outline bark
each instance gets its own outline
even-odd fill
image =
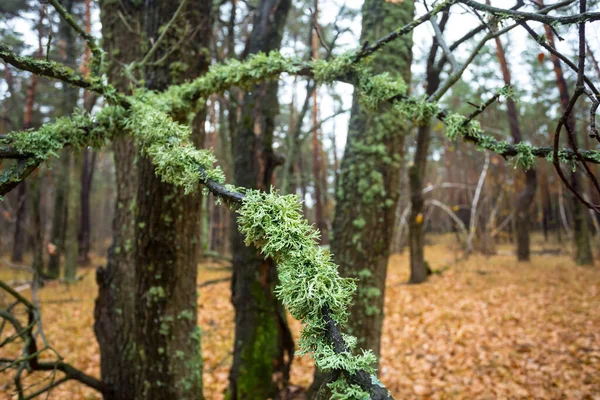
[[[277,282],[277,276],[274,264],[271,260],[265,260],[254,247],[245,247],[242,235],[236,230],[232,230],[233,271],[232,284],[232,300],[235,310],[235,333],[233,363],[230,372],[229,398],[233,400],[273,398],[287,384],[294,348],[292,337],[287,325],[285,313],[281,304],[275,297],[273,290]],[[278,112],[277,81],[254,86],[244,97],[240,121],[238,125],[234,146],[234,175],[236,185],[269,190],[273,177],[273,170],[283,161],[274,152],[272,147],[275,119]],[[291,0],[261,0],[255,12],[253,28],[244,54],[266,53],[280,48],[283,34],[283,29],[291,4]]]
[[[379,114],[371,114],[359,104],[359,94],[354,95],[347,140],[337,185],[331,249],[342,276],[358,278],[358,290],[350,310],[350,317],[347,325],[348,333],[358,338],[358,347],[365,349],[371,349],[379,358],[381,347],[381,334],[384,315],[385,282],[390,245],[393,234],[396,208],[400,190],[399,186],[404,135],[409,132],[396,122],[402,117],[392,110]],[[381,0],[367,0],[363,6],[361,42],[371,41],[414,19],[414,1],[388,2]],[[412,36],[407,35],[391,43],[376,55],[372,65],[376,72],[392,71],[409,83],[412,58]],[[309,392],[316,393],[325,377],[318,372]]]
[[[524,187],[517,196],[516,207],[517,254],[518,261],[530,261],[530,228],[531,224],[530,215],[530,211],[537,189],[537,179],[535,169],[532,168],[525,171],[521,179],[524,178]],[[519,113],[515,101],[511,98],[507,98],[506,102],[509,127],[514,143],[519,143],[523,141],[519,123]],[[496,48],[496,54],[500,65],[504,83],[511,86],[511,74],[500,37],[495,38]]]
[[[68,282],[74,282],[76,279],[76,274],[78,258],[78,236],[80,221],[81,207],[80,209],[81,173],[81,152],[72,149],[69,158],[69,163],[68,172],[66,176],[59,178],[68,181],[68,189],[65,196],[67,207],[67,213],[65,221],[65,231],[64,246],[65,258],[64,279]],[[75,33],[66,21],[61,20],[60,29],[60,36],[63,43],[64,43],[63,62],[71,68],[75,68],[77,59],[76,48]],[[67,114],[71,113],[77,104],[79,90],[68,85],[65,85],[63,91],[63,97],[61,106],[63,113]],[[74,5],[74,0],[63,0],[62,4],[67,12],[71,13]]]
[[[103,358],[103,381],[105,375],[115,382],[110,398],[147,399],[194,399],[202,397],[202,360],[200,352],[200,332],[197,323],[196,277],[197,273],[197,249],[200,239],[198,230],[201,213],[199,194],[184,196],[183,190],[162,182],[156,175],[150,160],[138,158],[136,174],[126,174],[118,169],[132,169],[134,150],[130,143],[122,143],[117,152],[117,184],[119,189],[114,242],[110,252],[108,267],[99,274],[101,288],[96,310],[98,317],[96,326]],[[141,72],[147,89],[163,91],[171,84],[191,79],[207,70],[209,63],[207,47],[210,39],[211,25],[211,3],[205,0],[189,1],[175,23],[166,28],[181,3],[162,0],[145,2],[142,8],[136,8],[137,2],[103,3],[103,25],[109,38],[115,39],[110,45],[112,56],[122,61],[125,55],[140,59],[136,46],[146,42],[145,54],[154,45],[163,29],[168,31]],[[193,123],[193,141],[198,146],[201,141],[205,116],[204,112],[197,115]],[[139,28],[140,41],[132,40],[131,33],[125,25]],[[174,120],[188,124],[186,115],[173,115]],[[127,306],[127,310],[115,309],[115,302]],[[123,25],[119,12],[130,21]],[[111,335],[118,335],[110,344]],[[117,372],[108,371],[110,367],[116,368]]]
[[[42,221],[42,207],[41,200],[42,196],[41,187],[41,178],[39,174],[32,177],[30,184],[30,191],[32,215],[31,228],[32,258],[32,267],[38,276],[42,276],[44,272],[44,264],[43,251],[44,233]]]
[[[79,242],[79,263],[82,265],[88,265],[90,261],[89,253],[90,249],[90,232],[91,226],[90,203],[90,196],[92,187],[93,177],[95,169],[96,153],[90,149],[87,148],[83,150],[82,161],[81,188],[81,213],[78,242]],[[84,108],[87,112],[91,112],[98,97],[90,92],[85,92],[83,98],[84,104]],[[85,0],[85,16],[84,27],[87,34],[91,33],[91,0]],[[84,53],[84,60],[80,69],[86,77],[89,73],[89,66],[91,62],[91,52],[88,46]]]
[[[15,228],[13,238],[13,245],[11,257],[11,261],[19,263],[23,261],[23,257],[25,246],[25,228],[24,226],[26,217],[27,205],[27,199],[26,194],[27,190],[27,186],[26,182],[21,182],[18,187],[17,192],[17,205],[15,215]]]
[[[90,262],[89,252],[90,248],[91,212],[90,207],[90,197],[92,188],[93,176],[95,168],[96,153],[89,149],[84,149],[82,156],[81,190],[80,201],[81,214],[78,240],[79,244],[79,264],[84,265],[88,265]]]
[[[328,238],[327,225],[325,220],[322,189],[321,168],[321,158],[322,154],[318,119],[319,110],[318,105],[318,91],[313,89],[312,96],[312,167],[314,193],[314,208],[315,222],[317,227],[321,233],[320,240],[321,244],[328,244]],[[312,58],[316,61],[319,57],[318,51],[319,49],[319,40],[317,32],[318,26],[318,0],[313,0],[313,25],[311,41]]]
[[[112,146],[114,156],[116,193],[113,223],[113,239],[108,254],[106,267],[97,269],[96,279],[99,291],[95,306],[95,318],[94,329],[99,345],[100,353],[101,380],[113,390],[103,396],[107,400],[135,400],[135,379],[137,371],[135,367],[136,345],[134,333],[135,321],[134,316],[135,278],[133,250],[134,238],[134,214],[136,209],[137,175],[136,151],[132,141],[124,137],[113,141]],[[118,3],[110,0],[101,0],[100,4],[103,42],[103,47],[106,52],[107,72],[110,81],[121,91],[130,93],[130,82],[122,75],[121,66],[143,57],[139,44],[141,40],[141,5],[136,0],[125,0]],[[121,16],[126,20],[127,24],[123,23]]]
[[[65,238],[64,280],[68,282],[75,282],[77,269],[79,249],[78,240],[78,231],[81,215],[80,201],[81,185],[81,153],[77,151],[73,151],[69,156],[69,164],[67,202],[67,212]]]
[[[587,215],[586,206],[580,202],[574,194],[570,192],[570,198],[573,210],[573,227],[575,251],[575,260],[578,265],[592,265],[594,261],[589,235],[589,229]],[[550,58],[552,63],[559,92],[560,100],[563,109],[567,107],[570,99],[570,96],[567,84],[560,61],[556,55],[550,53]],[[577,170],[571,172],[570,179],[571,186],[579,193],[582,193],[583,187],[581,180],[580,172]],[[577,146],[577,132],[574,113],[570,113],[567,123],[573,133],[573,141]],[[555,47],[554,38],[554,34],[549,26],[545,26],[545,32],[547,40],[552,47]]]
[[[43,272],[43,256],[42,252],[43,240],[43,233],[41,229],[40,201],[41,197],[39,180],[39,176],[35,176],[30,184],[35,192],[31,194],[31,203],[33,209],[32,218],[32,223],[33,227],[31,241],[33,245],[33,267],[39,272]],[[13,262],[22,262],[25,248],[25,223],[27,211],[28,199],[27,192],[28,182],[21,182],[17,194],[17,205],[13,249],[11,257]],[[23,131],[33,127],[33,114],[36,97],[36,92],[38,81],[38,76],[32,73],[26,91],[23,121]],[[43,33],[43,23],[45,16],[45,7],[40,4],[39,11],[39,18],[37,26],[38,40],[38,48],[36,52],[36,58],[40,58],[43,53],[42,41]]]
[[[411,204],[411,209],[408,222],[409,230],[408,240],[410,253],[410,283],[419,283],[424,282],[431,271],[424,258],[424,236],[423,221],[424,201],[423,192],[431,130],[429,122],[418,127],[416,146],[413,163],[408,170]],[[441,68],[436,68],[435,61],[439,46],[435,38],[428,56],[426,70],[426,92],[428,96],[434,93],[440,84],[440,78]],[[444,13],[440,23],[440,29],[443,30],[448,19],[448,13]]]
[[[52,216],[53,216],[50,237],[50,244],[53,246],[49,253],[47,275],[52,278],[59,278],[61,257],[63,253],[64,249],[65,232],[67,211],[66,202],[66,197],[68,190],[69,159],[68,155],[69,149],[62,149],[59,164],[54,170],[56,178],[54,184],[54,202]]]
[[[425,175],[426,162],[430,139],[430,125],[426,124],[418,128],[416,149],[413,164],[408,171],[410,192],[411,194],[411,209],[408,222],[409,230],[408,240],[410,259],[410,283],[421,283],[426,280],[431,271],[424,258],[424,248],[425,242],[423,225],[424,197],[422,193],[424,186],[423,182]]]

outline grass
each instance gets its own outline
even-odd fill
[[[488,257],[475,255],[462,262],[451,237],[432,238],[425,255],[434,269],[448,269],[421,285],[405,285],[408,278],[408,254],[394,255],[390,258],[386,294],[384,331],[382,341],[381,378],[397,399],[418,398],[574,398],[599,398],[600,388],[600,269],[577,267],[568,255],[534,255],[530,263],[517,263],[508,245],[499,246],[499,255]],[[52,345],[72,364],[90,374],[99,375],[99,354],[93,331],[93,310],[96,291],[93,269],[83,269],[84,278],[76,284],[51,283],[39,292],[45,331]],[[204,332],[203,343],[205,396],[209,399],[222,399],[227,383],[233,337],[233,312],[228,281],[201,288],[198,317]],[[97,394],[75,383],[67,383],[54,390],[49,399],[99,399]],[[291,373],[293,386],[307,386],[312,379],[313,367],[309,357],[295,359]],[[204,265],[200,270],[199,283],[228,276],[229,272]],[[0,399],[11,398],[13,390],[10,374],[0,374]],[[0,267],[0,279],[27,279],[27,274]],[[295,334],[299,333],[299,323],[289,320]],[[536,250],[553,246],[542,246],[538,237]],[[0,303],[5,304],[5,298],[0,297]],[[95,260],[95,266],[103,260]]]

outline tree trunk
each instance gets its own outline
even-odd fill
[[[519,261],[530,261],[530,209],[536,194],[537,186],[536,170],[532,168],[524,171],[524,187],[518,195],[516,203],[516,218],[517,244],[517,257]],[[514,143],[521,143],[523,140],[519,124],[519,113],[515,101],[511,98],[506,98],[508,120],[511,134]],[[505,52],[500,37],[495,38],[496,48],[496,53],[501,69],[504,82],[507,85],[511,85],[511,73],[505,56]]]
[[[41,200],[42,196],[41,185],[41,176],[37,173],[30,181],[30,191],[32,214],[31,228],[32,256],[32,268],[40,278],[44,271],[43,245],[44,239],[44,233],[42,221],[42,209]]]
[[[52,247],[49,254],[47,275],[52,278],[58,278],[60,273],[60,267],[61,257],[64,251],[65,232],[67,211],[66,202],[66,197],[68,190],[69,158],[69,149],[62,149],[59,164],[55,169],[53,216],[50,238],[50,243]]]
[[[430,123],[426,122],[418,128],[416,146],[413,163],[408,170],[409,183],[410,189],[411,209],[408,222],[409,230],[408,240],[410,253],[410,275],[409,282],[414,284],[424,282],[431,271],[424,258],[424,233],[423,224],[424,218],[423,213],[424,205],[423,190],[426,171],[428,151],[430,140]],[[427,96],[432,95],[437,89],[440,83],[441,68],[435,67],[435,61],[439,46],[434,38],[428,57],[426,69],[426,90]],[[442,32],[448,19],[448,13],[443,13],[439,26]]]
[[[17,195],[17,205],[13,247],[11,258],[12,262],[22,262],[25,248],[25,223],[27,211],[27,183],[22,181],[19,185]],[[35,103],[36,91],[38,80],[37,74],[32,74],[29,81],[26,92],[23,120],[23,131],[33,127],[33,111]],[[38,49],[36,53],[37,58],[41,57],[42,53],[42,28],[43,20],[45,15],[44,6],[40,5],[38,28]],[[34,207],[38,207],[39,205],[34,204]]]
[[[422,193],[424,186],[423,180],[425,176],[426,168],[426,162],[430,138],[430,126],[428,123],[422,126],[419,126],[417,136],[417,146],[415,152],[413,165],[409,167],[408,173],[411,198],[411,207],[408,224],[409,228],[408,242],[409,246],[410,262],[410,275],[409,282],[414,284],[424,282],[427,278],[431,271],[424,258],[424,250],[425,242],[423,224],[424,198]]]
[[[255,248],[245,246],[243,236],[234,228],[232,234],[233,269],[232,288],[232,300],[235,310],[235,333],[233,362],[230,373],[229,398],[233,400],[273,398],[287,382],[294,349],[292,337],[287,325],[285,313],[281,304],[272,292],[278,280],[274,263],[270,260],[265,260]],[[272,146],[275,118],[278,112],[278,82],[272,82],[254,86],[244,97],[240,122],[238,126],[234,146],[234,173],[236,185],[269,191],[275,167],[283,161],[274,154]],[[255,54],[261,51],[266,53],[280,48],[283,34],[283,29],[291,4],[291,0],[261,0],[255,13],[253,28],[245,53]]]
[[[79,243],[79,264],[87,266],[90,262],[89,254],[90,248],[90,232],[91,226],[90,217],[90,196],[95,168],[96,154],[92,149],[84,148],[82,158],[81,189],[81,214],[78,241]],[[91,112],[96,102],[97,96],[90,92],[84,92],[83,98],[84,108],[87,112]],[[84,53],[84,59],[80,69],[84,76],[88,76],[91,62],[91,50],[87,46]],[[91,0],[85,0],[85,19],[84,24],[85,30],[89,35],[91,32]]]
[[[573,210],[573,234],[576,253],[575,260],[578,265],[592,265],[594,261],[589,235],[589,231],[586,206],[580,202],[574,194],[570,192],[570,197]],[[563,109],[567,107],[570,100],[568,88],[560,61],[556,55],[550,53],[550,58],[553,64],[557,84]],[[571,171],[570,181],[572,186],[578,193],[582,193],[584,189],[581,183],[581,178],[579,170]],[[577,146],[577,131],[573,111],[569,116],[567,123],[573,133],[573,140]],[[555,48],[554,37],[551,27],[544,25],[546,37],[551,46]]]
[[[397,122],[403,117],[393,109],[380,114],[370,113],[359,104],[360,94],[355,92],[346,145],[336,189],[336,203],[333,224],[333,234],[331,249],[342,276],[358,279],[358,290],[350,310],[350,317],[347,324],[348,334],[358,337],[358,347],[372,350],[378,358],[380,354],[382,325],[384,316],[385,285],[389,252],[394,229],[395,214],[399,193],[401,164],[406,128]],[[390,2],[383,0],[366,0],[362,9],[362,23],[361,42],[370,42],[413,19],[414,1]],[[408,83],[411,77],[412,47],[412,35],[407,35],[391,43],[375,55],[374,72],[393,71]],[[322,373],[317,372],[310,393],[316,393],[324,380]]]
[[[68,282],[75,282],[77,269],[79,251],[78,240],[78,229],[80,224],[81,212],[80,206],[81,186],[81,153],[74,149],[69,155],[69,166],[67,200],[67,212],[65,238],[65,258],[64,279]]]
[[[184,196],[183,190],[162,182],[150,161],[144,158],[137,159],[137,171],[133,171],[135,149],[131,143],[122,141],[115,151],[118,191],[113,245],[110,250],[107,268],[99,273],[100,292],[96,309],[96,331],[101,347],[103,380],[110,380],[115,391],[107,397],[114,399],[194,399],[202,397],[202,360],[200,350],[200,332],[197,323],[196,277],[201,195],[197,194]],[[145,1],[143,7],[137,8],[138,2],[103,2],[102,7],[103,26],[109,54],[115,61],[126,62],[142,58],[138,51],[139,43],[147,43],[144,53],[157,43],[158,36],[166,28],[167,33],[142,71],[146,88],[158,91],[164,90],[171,84],[194,78],[208,69],[208,50],[211,28],[211,2],[203,0],[189,1],[173,26],[167,26],[181,2],[162,1]],[[205,116],[204,112],[197,115],[193,125],[193,141],[197,146],[201,141]],[[109,74],[123,90],[127,90],[127,82],[118,79],[117,63],[110,65]],[[132,40],[130,27],[140,27],[139,40]],[[188,123],[186,115],[172,115],[180,123]],[[122,17],[129,19],[129,24],[122,24]],[[183,67],[174,72],[172,65]]]
[[[90,261],[89,253],[90,249],[90,235],[91,223],[90,198],[92,186],[93,176],[95,169],[96,153],[89,149],[84,149],[82,157],[81,190],[80,203],[81,213],[78,242],[79,240],[79,264],[84,265],[88,265]]]
[[[27,198],[26,194],[27,190],[27,182],[21,182],[18,187],[17,194],[17,204],[15,216],[15,228],[13,238],[13,245],[11,257],[11,261],[19,263],[23,261],[23,257],[25,246],[25,230],[24,226],[26,217],[27,205]]]
[[[321,158],[322,154],[321,147],[321,142],[319,136],[319,132],[318,115],[319,111],[318,104],[318,92],[315,88],[312,93],[312,167],[314,194],[314,215],[316,225],[320,232],[320,243],[325,244],[329,243],[328,238],[327,226],[325,220],[322,188],[321,169]],[[313,24],[311,42],[312,58],[316,61],[319,57],[318,51],[319,49],[319,40],[317,32],[318,26],[318,0],[313,0]]]
[[[68,181],[68,189],[66,193],[66,197],[67,211],[65,223],[65,237],[64,241],[65,251],[65,258],[64,279],[68,282],[75,282],[79,250],[78,240],[81,212],[80,204],[82,160],[80,151],[72,148],[69,158],[68,175],[62,178]],[[63,62],[71,68],[76,68],[77,62],[75,33],[68,23],[61,19],[60,31],[60,35],[64,45]],[[70,114],[77,105],[79,94],[79,90],[66,84],[63,90],[63,97],[61,106],[63,113]],[[74,0],[63,0],[62,3],[67,12],[71,13],[74,5]]]
[[[50,242],[53,246],[50,252],[48,267],[48,275],[55,278],[59,276],[61,257],[68,242],[72,242],[77,237],[67,236],[68,222],[79,224],[79,220],[69,220],[68,215],[70,209],[67,205],[70,198],[69,189],[71,182],[71,155],[68,149],[62,149],[59,167],[55,169],[55,184],[53,214]],[[77,55],[75,33],[70,25],[61,18],[59,25],[59,30],[61,62],[71,68],[76,68],[77,62]],[[61,96],[58,108],[63,115],[70,115],[77,106],[79,90],[69,85],[64,85],[61,91]],[[67,12],[71,13],[73,8],[73,0],[62,0],[61,3]],[[77,235],[77,229],[73,225],[69,235]],[[70,265],[72,277],[74,280],[75,265]],[[72,250],[73,243],[68,243]]]

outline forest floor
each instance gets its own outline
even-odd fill
[[[499,246],[497,255],[489,257],[475,255],[466,260],[459,260],[461,254],[444,240],[435,240],[436,245],[427,246],[426,257],[434,269],[441,272],[422,285],[405,285],[408,278],[408,254],[395,255],[390,258],[386,295],[381,367],[381,378],[397,399],[418,398],[535,398],[600,399],[600,268],[576,267],[568,255],[544,254],[540,250],[558,245],[534,246],[538,252],[529,263],[517,263],[508,246]],[[99,353],[93,330],[93,308],[97,290],[94,278],[94,269],[81,269],[82,280],[72,285],[52,283],[41,289],[39,295],[45,332],[51,344],[68,362],[90,374],[99,376]],[[198,317],[203,330],[204,390],[207,399],[222,399],[227,383],[233,337],[233,311],[230,301],[229,281],[225,280],[200,288]],[[294,359],[290,380],[298,391],[310,383],[313,371],[312,362],[308,357]],[[50,394],[49,399],[94,399],[100,397],[94,392],[72,382],[61,385]],[[229,277],[230,271],[212,264],[201,267],[199,283]],[[0,372],[0,399],[11,398],[14,388],[9,374]],[[25,274],[0,267],[0,279],[27,279]],[[292,328],[297,337],[301,325],[290,318]],[[0,296],[0,305],[7,301]]]

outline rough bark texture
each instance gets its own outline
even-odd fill
[[[183,190],[162,182],[149,159],[140,158],[134,161],[131,143],[120,143],[116,152],[118,197],[115,236],[107,269],[100,274],[101,291],[97,306],[97,325],[103,359],[103,380],[106,374],[114,381],[112,399],[202,399],[202,360],[200,350],[200,331],[197,325],[197,306],[196,285],[200,211],[200,194],[183,196]],[[127,46],[145,44],[144,54],[156,43],[161,32],[169,29],[141,72],[147,88],[162,91],[172,84],[196,77],[208,69],[208,47],[211,29],[211,2],[202,0],[189,1],[174,23],[166,27],[181,3],[164,0],[148,0],[137,10],[133,4],[104,3],[103,17],[109,38],[113,37],[112,56],[122,61],[122,55],[131,50],[140,60],[139,53]],[[193,124],[195,145],[199,145],[205,116],[200,112]],[[120,19],[119,12],[128,18],[129,28],[138,27],[140,40],[135,42]],[[172,115],[179,122],[188,123],[188,115]],[[137,162],[137,176],[124,172]],[[120,305],[127,307],[126,311],[115,307]],[[116,368],[118,372],[108,371],[109,367]],[[111,335],[119,335],[109,342]]]
[[[342,275],[358,279],[358,289],[347,326],[349,334],[358,337],[358,347],[372,350],[379,357],[382,324],[384,315],[383,306],[387,265],[399,192],[402,151],[406,130],[398,124],[399,115],[392,110],[384,113],[370,113],[359,104],[359,96],[355,95],[353,103],[347,141],[336,189],[336,204],[333,225],[332,253]],[[412,20],[414,11],[414,1],[394,2],[379,0],[366,0],[363,6],[363,16],[361,42],[373,40]],[[375,72],[392,71],[408,82],[410,78],[412,36],[406,36],[393,42],[377,53],[373,67]],[[316,391],[324,377],[317,373],[310,392]]]
[[[423,195],[424,181],[426,172],[427,160],[431,132],[430,124],[428,122],[418,127],[416,146],[413,163],[408,169],[408,173],[410,190],[411,210],[408,221],[409,231],[408,239],[410,254],[410,283],[422,283],[431,272],[429,267],[424,258],[424,229],[423,225],[424,219],[424,199]],[[439,86],[441,69],[436,67],[435,61],[439,46],[435,38],[428,56],[426,70],[426,92],[428,96],[434,93]],[[439,24],[442,32],[448,19],[448,13],[444,13]]]
[[[569,192],[571,202],[573,209],[573,234],[576,254],[575,258],[577,265],[592,265],[594,261],[589,235],[589,230],[586,206],[579,201],[575,195]],[[560,101],[563,109],[567,107],[569,103],[570,97],[567,84],[560,61],[556,55],[550,53],[550,58],[552,62],[560,97]],[[583,193],[584,187],[581,183],[581,178],[579,169],[571,172],[570,181],[572,187],[579,193]],[[567,122],[573,135],[573,141],[577,146],[577,132],[574,114],[573,111],[569,116]],[[545,26],[546,38],[551,46],[555,48],[554,35],[550,27]]]
[[[537,189],[537,179],[535,169],[532,168],[522,172],[521,178],[524,178],[523,188],[517,196],[516,205],[517,256],[519,261],[530,261],[530,211]],[[518,143],[523,140],[519,124],[519,113],[515,101],[511,98],[507,98],[506,102],[508,119],[510,131],[514,142]],[[495,38],[497,57],[500,65],[504,83],[511,86],[511,74],[500,37]]]
[[[137,155],[132,141],[126,138],[114,140],[112,146],[115,164],[116,197],[113,224],[113,241],[109,250],[106,267],[98,269],[96,278],[99,288],[98,297],[96,301],[94,330],[99,343],[101,358],[101,378],[112,390],[103,396],[107,400],[126,400],[135,399],[135,378],[138,368],[130,367],[135,365],[134,309],[135,291],[135,279],[133,251],[134,239],[134,214],[136,209],[137,179]],[[122,65],[141,58],[142,54],[139,44],[141,40],[141,3],[134,0],[124,0],[119,2],[100,0],[103,46],[106,53],[107,73],[110,80],[119,90],[130,94],[130,83],[122,74]],[[124,24],[119,14],[129,23]]]
[[[233,364],[230,373],[230,383],[228,397],[232,399],[260,399],[273,398],[287,382],[294,349],[293,342],[281,303],[276,299],[273,292],[277,279],[274,263],[263,258],[254,247],[245,247],[242,235],[234,228],[232,234],[233,267],[232,300],[235,310],[235,334]],[[277,81],[256,86],[244,96],[240,122],[238,126],[234,146],[234,175],[236,185],[269,190],[275,167],[282,162],[274,153],[272,147],[275,118],[278,112]],[[261,0],[255,12],[253,28],[245,53],[249,54],[278,50],[281,45],[284,24],[291,4],[291,0]]]

